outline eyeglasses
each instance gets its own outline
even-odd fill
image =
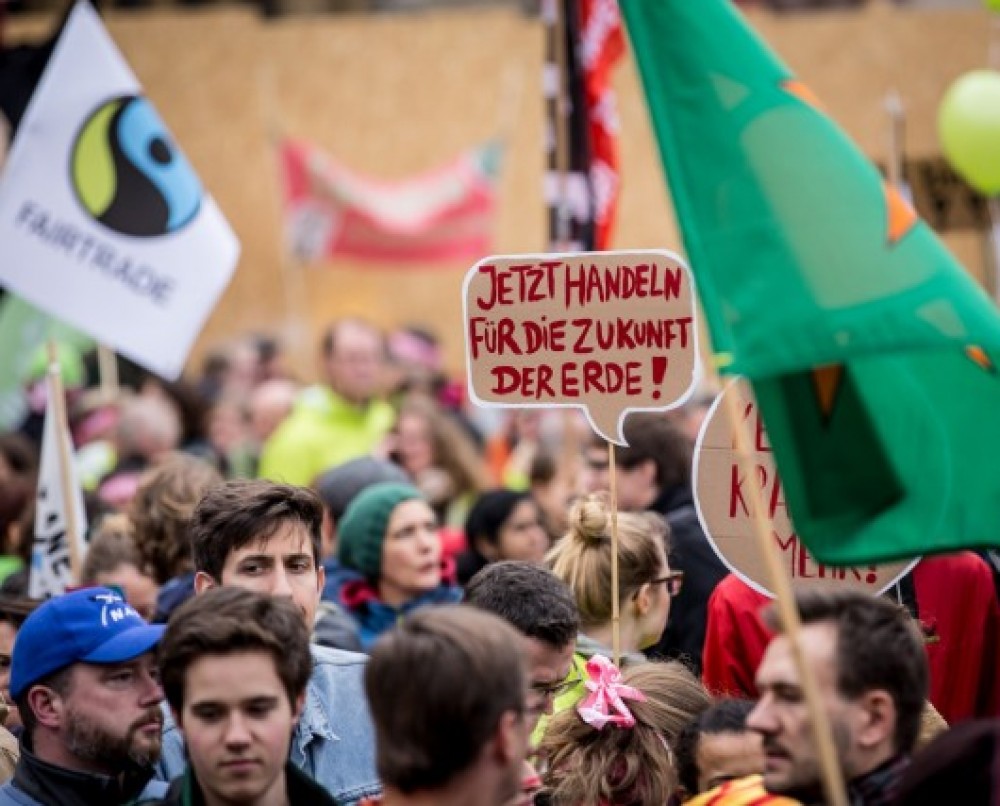
[[[675,597],[682,591],[684,576],[684,572],[680,571],[673,571],[666,575],[652,580],[648,583],[651,585],[657,585],[662,583],[666,583],[666,590],[671,597]]]
[[[578,673],[575,669],[568,677],[561,681],[549,684],[535,683],[530,686],[530,690],[540,698],[547,700],[551,698],[556,698],[567,692],[582,681]]]

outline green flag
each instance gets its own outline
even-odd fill
[[[33,360],[37,357],[38,351],[49,338],[74,346],[82,352],[94,348],[94,340],[45,313],[13,294],[6,294],[0,300],[0,349],[3,353],[0,363],[0,431],[15,427],[25,413],[24,384]]]
[[[642,78],[671,193],[722,371],[746,375],[752,383],[785,487],[785,497],[798,534],[818,560],[831,564],[862,564],[973,546],[1000,545],[1000,475],[993,468],[1000,446],[1000,380],[991,355],[1000,358],[1000,318],[993,304],[926,226],[822,110],[817,100],[754,34],[728,0],[620,0]]]

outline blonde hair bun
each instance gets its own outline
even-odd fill
[[[606,498],[602,495],[589,495],[575,503],[570,513],[570,530],[573,538],[586,543],[594,543],[607,539],[610,522],[610,515]]]

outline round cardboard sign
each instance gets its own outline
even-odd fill
[[[889,564],[858,567],[836,567],[819,565],[796,534],[785,503],[781,483],[757,406],[748,383],[741,379],[728,383],[707,414],[696,443],[693,470],[694,497],[700,522],[716,553],[728,568],[760,593],[772,597],[766,565],[757,547],[752,514],[752,479],[744,474],[737,455],[735,436],[726,413],[725,395],[737,396],[737,409],[743,419],[756,472],[762,481],[765,515],[795,588],[810,587],[837,588],[847,586],[882,593],[913,567],[919,559]]]

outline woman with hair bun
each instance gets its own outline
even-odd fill
[[[620,637],[623,664],[644,660],[640,651],[657,643],[667,623],[672,597],[678,594],[683,577],[681,573],[672,571],[667,561],[668,528],[663,518],[655,513],[619,513],[617,517]],[[574,594],[580,615],[581,629],[577,644],[577,665],[581,671],[588,658],[595,654],[612,657],[612,568],[611,511],[604,495],[590,495],[578,501],[571,510],[569,531],[550,551],[546,559],[555,574],[568,584]],[[576,690],[582,694],[582,685]]]

